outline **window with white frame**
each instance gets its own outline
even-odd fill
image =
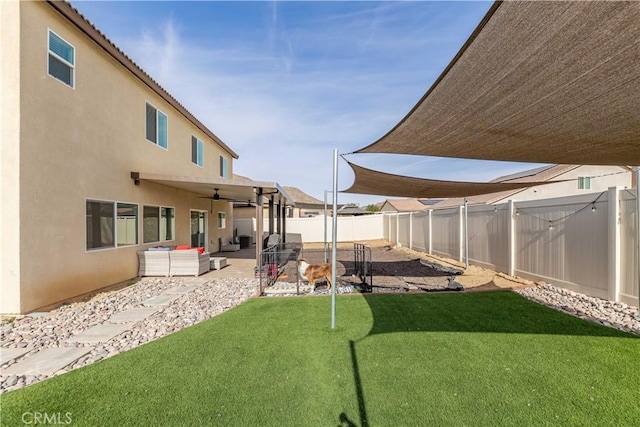
[[[170,207],[149,206],[145,205],[143,208],[143,243],[152,243],[161,241],[174,240],[175,220],[175,209]]]
[[[70,44],[51,30],[48,31],[48,58],[47,69],[50,76],[73,88],[75,85],[75,48]]]
[[[591,177],[578,177],[578,189],[591,189]]]
[[[227,228],[226,227],[226,213],[224,212],[218,212],[218,228],[221,229]]]
[[[202,167],[203,165],[203,160],[204,156],[203,151],[204,151],[203,142],[199,139],[194,136],[191,137],[192,155],[192,162]]]
[[[146,139],[166,149],[168,148],[168,118],[164,113],[148,103],[146,103]]]
[[[220,176],[224,178],[227,178],[227,160],[224,156],[220,156]]]
[[[87,250],[91,250],[134,245],[138,244],[138,206],[134,204],[109,201],[86,200],[86,246]]]

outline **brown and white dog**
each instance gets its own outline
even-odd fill
[[[327,263],[317,264],[309,264],[304,258],[298,259],[298,270],[302,278],[307,281],[312,287],[312,292],[316,291],[315,290],[315,282],[318,280],[325,279],[328,285],[328,289],[331,289],[332,284],[331,281],[332,272],[331,268],[331,264]]]

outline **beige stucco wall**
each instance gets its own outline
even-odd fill
[[[0,313],[14,313],[19,311],[20,279],[20,236],[19,199],[20,147],[18,143],[20,136],[19,94],[20,76],[20,38],[19,2],[0,2],[0,178]]]
[[[37,2],[20,2],[20,49],[21,55],[20,82],[20,226],[20,311],[25,312],[129,279],[137,275],[137,251],[152,244],[86,251],[86,199],[133,203],[139,206],[139,241],[142,242],[142,205],[175,207],[176,239],[162,244],[190,244],[190,209],[210,211],[210,202],[193,193],[147,182],[134,186],[130,171],[200,177],[219,177],[219,155],[227,157],[228,177],[233,173],[232,157],[196,127],[45,3]],[[47,74],[47,32],[49,28],[75,47],[75,88],[70,88]],[[218,237],[231,235],[233,218],[229,202],[216,202],[208,216],[208,250],[218,250]],[[145,105],[147,101],[168,115],[168,150],[145,140]],[[191,134],[204,141],[205,168],[191,162]],[[227,229],[217,229],[217,214],[220,210],[227,213]]]

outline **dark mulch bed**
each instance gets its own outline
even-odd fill
[[[372,275],[372,283],[371,292],[376,293],[408,293],[477,291],[501,289],[492,283],[478,287],[465,289],[455,281],[456,275],[463,272],[458,270],[443,268],[416,257],[412,257],[406,253],[388,246],[384,247],[371,247]],[[354,275],[354,251],[341,248],[337,252],[337,274],[339,286],[353,285],[358,288],[359,280]],[[282,269],[282,274],[279,281],[296,282],[296,268],[295,257]],[[303,250],[302,255],[309,263],[319,263],[324,262],[324,253],[320,250]],[[319,284],[317,289],[323,289],[324,284]]]

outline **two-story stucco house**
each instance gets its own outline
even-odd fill
[[[112,43],[68,3],[48,1],[0,1],[1,61],[1,208],[0,212],[1,270],[0,314],[24,313],[133,278],[137,275],[138,262],[136,252],[153,245],[180,245],[203,246],[215,253],[220,236],[232,236],[232,206],[228,201],[201,198],[202,194],[189,189],[189,183],[226,183],[233,175],[233,161],[239,156]],[[161,176],[189,177],[172,186],[139,177],[136,171],[147,177]]]

